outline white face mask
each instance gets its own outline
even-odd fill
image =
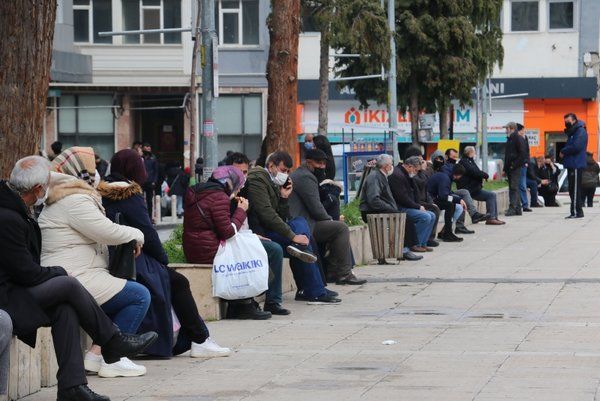
[[[409,173],[409,176],[410,178],[414,178],[417,174],[417,173],[412,172],[414,173]]]
[[[47,187],[44,195],[42,198],[38,198],[35,203],[35,206],[38,207],[43,205],[47,199],[49,194],[49,187]]]
[[[99,171],[96,171],[94,180],[92,184],[94,188],[97,188],[101,180],[101,178],[98,172]]]
[[[287,182],[288,178],[288,174],[280,172],[277,172],[277,175],[274,177],[272,177],[273,182],[278,186],[282,186]]]

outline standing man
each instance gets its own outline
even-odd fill
[[[522,204],[519,192],[519,187],[521,175],[521,169],[525,164],[527,160],[527,152],[526,145],[519,133],[519,128],[524,126],[510,121],[505,127],[508,135],[506,147],[504,170],[508,178],[509,184],[509,208],[504,215],[509,216],[522,215]]]
[[[568,171],[568,177],[569,193],[571,201],[570,215],[565,218],[584,218],[583,210],[582,183],[582,175],[586,165],[586,153],[588,136],[584,122],[577,119],[575,113],[569,113],[564,116],[565,128],[565,133],[568,137],[567,142],[559,154],[563,159],[563,165]]]
[[[152,221],[154,222],[153,213],[153,201],[155,194],[156,184],[158,181],[158,162],[156,158],[153,154],[151,145],[149,143],[145,143],[142,148],[145,168],[147,173],[147,177],[146,181],[143,185],[143,189],[145,194],[148,213]]]
[[[529,206],[529,202],[527,194],[527,175],[528,167],[530,162],[530,150],[528,140],[525,132],[525,128],[522,124],[517,124],[518,133],[524,143],[526,151],[526,161],[523,167],[522,166],[520,172],[519,189],[523,212],[532,212],[532,210]],[[533,192],[532,194],[532,204],[533,202]],[[536,195],[537,197],[537,191],[535,191]]]

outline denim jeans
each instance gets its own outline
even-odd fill
[[[127,281],[125,287],[117,294],[101,306],[104,311],[118,327],[122,333],[129,334],[135,334],[143,320],[149,307],[151,299],[150,293],[146,287],[134,281]]]
[[[265,235],[284,249],[284,257],[290,258],[290,264],[298,289],[303,291],[305,296],[311,298],[315,298],[326,294],[324,283],[320,270],[316,263],[305,263],[296,258],[290,257],[285,250],[288,246],[292,244],[291,240],[281,234],[273,232],[269,232]],[[288,225],[296,235],[305,235],[312,241],[311,230],[305,218],[297,217],[288,221]],[[312,253],[312,248],[309,244],[308,248]]]
[[[283,257],[283,249],[279,244],[273,241],[261,240],[262,245],[267,253],[268,257],[270,272],[272,273],[271,280],[269,280],[268,291],[267,289],[265,304],[282,304],[282,279]]]
[[[177,210],[176,208],[177,215],[182,215],[184,212],[183,204],[184,198],[184,196],[177,196]]]
[[[464,210],[463,206],[460,204],[456,204],[455,209],[455,211],[453,217],[453,221],[456,223],[461,216],[463,214]]]
[[[523,166],[520,171],[519,188],[522,206],[524,208],[528,208],[529,204],[529,203],[527,195],[527,166]]]
[[[418,209],[406,208],[400,208],[400,212],[406,213],[407,219],[414,221],[416,228],[417,232],[418,244],[420,246],[426,246],[434,224],[436,220],[436,216],[433,212],[427,211],[422,211]]]
[[[497,202],[497,198],[495,192],[487,191],[482,189],[471,195],[473,199],[479,201],[486,202],[486,211],[489,215],[491,219],[498,219]]]
[[[539,204],[538,199],[538,184],[536,180],[528,179],[526,179],[526,185],[530,192],[531,200],[530,205],[532,206],[536,206]]]
[[[8,314],[2,310],[0,310],[0,395],[7,394],[8,377],[9,369],[9,347],[12,335],[12,323]]]

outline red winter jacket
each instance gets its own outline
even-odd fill
[[[231,216],[231,202],[222,185],[212,182],[200,184],[188,189],[185,199],[184,218],[183,249],[188,263],[207,264],[212,264],[221,241],[227,240],[235,235],[235,231],[231,223],[239,230],[246,218],[246,212],[238,207]],[[198,206],[202,209],[206,218],[201,214]]]

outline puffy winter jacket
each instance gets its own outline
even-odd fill
[[[187,261],[191,263],[212,264],[220,243],[234,236],[236,232],[231,223],[239,230],[247,217],[246,212],[240,208],[236,208],[232,216],[231,209],[231,202],[223,186],[219,183],[210,181],[189,188],[185,199],[184,218],[183,248]]]
[[[566,132],[568,137],[566,145],[562,148],[561,152],[564,156],[563,160],[563,164],[565,168],[581,169],[586,167],[586,152],[588,140],[588,136],[584,121],[578,120],[572,128]]]

